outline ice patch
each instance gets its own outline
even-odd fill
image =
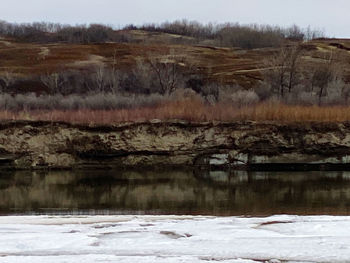
[[[14,217],[0,217],[0,262],[127,262],[230,262],[346,262],[350,261],[350,217],[322,216],[275,216],[262,218],[185,216],[106,216],[62,217],[37,216],[29,217]]]

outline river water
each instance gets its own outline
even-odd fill
[[[265,216],[279,214],[308,215],[350,215],[350,172],[256,172],[236,171],[232,172],[212,171],[172,170],[165,171],[115,170],[83,170],[79,171],[34,171],[0,172],[0,215],[30,215],[34,214],[71,215],[96,215],[133,214],[172,215]]]

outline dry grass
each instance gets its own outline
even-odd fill
[[[229,85],[236,84],[246,88],[250,88],[257,84],[262,77],[258,69],[264,67],[263,61],[272,54],[275,49],[264,49],[246,50],[223,48],[213,48],[202,46],[158,44],[112,43],[90,44],[83,45],[79,44],[68,44],[58,43],[54,44],[24,43],[17,42],[10,39],[6,39],[7,45],[0,45],[0,74],[4,71],[16,73],[28,77],[59,71],[74,69],[78,69],[83,70],[91,64],[78,62],[87,62],[91,56],[99,56],[106,62],[112,63],[115,55],[117,59],[119,69],[129,70],[134,67],[135,59],[142,57],[147,57],[150,53],[160,55],[169,53],[171,51],[174,55],[186,58],[186,66],[184,70],[189,73],[192,73],[195,67],[197,73],[203,73],[210,80]],[[320,40],[304,44],[311,49],[305,53],[306,58],[303,62],[317,66],[325,56],[325,52],[331,52],[334,48],[330,49],[330,42],[340,43],[345,46],[349,46],[350,41],[340,40]],[[343,58],[349,58],[349,52],[341,49]],[[44,58],[42,55],[43,48],[51,50]],[[346,68],[346,75],[350,82],[350,71]],[[326,47],[326,50],[317,50],[317,47]],[[315,59],[310,61],[310,57]]]
[[[181,100],[183,101],[172,102],[153,107],[133,109],[112,110],[108,111],[104,110],[53,111],[40,112],[36,111],[26,112],[14,112],[4,111],[0,112],[0,120],[34,120],[57,121],[63,121],[71,123],[98,124],[110,124],[124,122],[140,122],[155,119],[165,120],[180,119],[194,122],[215,121],[262,121],[269,121],[285,123],[292,122],[339,122],[350,121],[350,106],[319,107],[317,106],[294,106],[281,104],[267,103],[239,108],[228,105],[219,104],[214,106],[208,106],[197,100]]]
[[[107,61],[112,60],[115,54],[118,59],[118,67],[129,69],[133,66],[135,58],[145,56],[149,52],[166,53],[170,48],[163,45],[147,45],[112,43],[90,44],[64,44],[62,43],[56,44],[21,43],[10,40],[11,46],[0,45],[0,56],[2,59],[0,62],[0,73],[4,70],[21,74],[28,77],[36,75],[76,68],[75,63],[83,62],[89,60],[91,57],[98,56]],[[44,58],[42,55],[42,51],[47,49],[50,51]],[[78,69],[86,69],[86,65],[82,64]]]

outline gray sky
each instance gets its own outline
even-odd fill
[[[162,22],[185,18],[189,20],[196,20],[202,22],[238,22],[243,24],[250,23],[255,23],[288,26],[294,23],[302,27],[310,26],[314,28],[325,30],[329,36],[350,38],[350,20],[349,16],[350,0],[0,0],[0,20],[5,20],[11,22],[22,22],[47,21],[73,24],[98,22],[118,26],[131,23],[140,24],[147,22]]]

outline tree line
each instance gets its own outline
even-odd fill
[[[278,47],[287,39],[289,40],[300,41],[324,37],[324,32],[312,29],[309,27],[304,29],[295,25],[285,28],[277,26],[261,25],[254,24],[248,25],[242,25],[238,23],[234,23],[212,24],[214,23],[203,24],[195,21],[179,20],[179,21],[160,23],[162,24],[146,24],[138,26],[132,24],[116,30],[111,26],[101,24],[79,25],[65,25],[57,23],[42,22],[28,23],[9,23],[4,21],[0,21],[0,35],[15,38],[21,41],[46,43],[55,42],[61,42],[87,44],[92,43],[101,43],[109,41],[120,42],[132,42],[136,40],[127,32],[130,30],[143,30],[149,32],[154,32],[174,34],[191,38],[194,44],[204,43],[217,46],[249,48]],[[184,44],[189,42],[182,39]],[[176,41],[170,39],[168,41]],[[202,41],[209,40],[205,42]]]
[[[9,23],[4,21],[0,21],[0,35],[9,37],[26,42],[37,42],[44,43],[57,42],[78,43],[82,44],[95,43],[100,43],[108,41],[115,41],[119,40],[115,36],[113,27],[100,24],[80,25],[73,26],[69,25],[64,25],[57,23],[42,22],[26,23],[16,24],[18,23]]]
[[[249,48],[278,47],[287,39],[294,41],[302,41],[325,37],[325,33],[321,30],[313,29],[310,27],[304,28],[294,25],[287,27],[253,24],[244,25],[237,23],[229,23],[215,24],[213,23],[203,24],[196,21],[180,20],[172,22],[167,22],[159,24],[145,24],[140,26],[130,25],[126,26],[125,29],[142,30],[152,32],[167,33],[191,37],[198,41],[202,41],[206,39],[213,40],[214,45],[221,46]]]

